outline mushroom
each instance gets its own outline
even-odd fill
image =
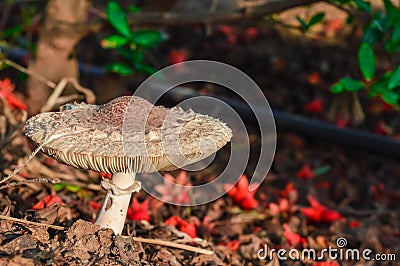
[[[39,114],[31,118],[26,122],[25,133],[28,138],[46,154],[62,163],[81,169],[86,169],[113,174],[111,180],[103,179],[101,185],[107,192],[101,209],[95,222],[102,228],[111,228],[115,234],[121,234],[123,229],[132,193],[141,190],[141,183],[135,179],[136,173],[148,173],[173,170],[198,161],[209,156],[229,142],[232,136],[231,129],[219,120],[202,114],[198,114],[190,110],[186,111],[178,107],[168,108],[161,106],[154,106],[146,100],[135,96],[123,96],[115,99],[103,105],[77,104],[70,104],[63,106],[59,112],[48,112]]]

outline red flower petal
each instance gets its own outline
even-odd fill
[[[42,199],[38,202],[31,208],[34,210],[40,210],[44,209],[44,208],[52,205],[53,204],[58,203],[62,203],[62,199],[59,196],[55,195],[49,195]]]
[[[373,131],[377,134],[384,135],[388,135],[392,134],[393,130],[382,120],[379,120],[375,126],[375,127]]]
[[[27,110],[27,108],[26,104],[17,98],[15,96],[12,92],[14,91],[15,87],[14,83],[13,85],[10,79],[7,78],[1,81],[0,82],[0,96],[4,98],[7,103],[10,109],[20,109]]]
[[[173,64],[181,63],[187,60],[187,51],[183,49],[172,49],[169,54],[168,57],[169,61]]]
[[[188,222],[179,217],[180,216],[173,216],[171,217],[164,222],[164,225],[170,225],[174,226],[180,230],[180,231],[185,233],[189,235],[190,237],[195,238],[196,236],[196,227],[194,223],[195,222]]]
[[[340,266],[340,264],[334,261],[330,261],[328,262],[321,262],[313,263],[312,266]]]
[[[317,98],[308,103],[304,106],[304,110],[311,113],[322,113],[323,111],[323,103],[321,98]]]
[[[289,245],[295,247],[300,247],[307,243],[307,240],[299,235],[299,234],[293,232],[287,224],[283,224],[284,232],[284,236],[286,239]]]
[[[227,247],[233,251],[236,251],[240,246],[240,241],[237,240],[233,240],[227,243]]]
[[[104,178],[111,179],[112,178],[112,174],[101,172],[100,171],[100,176]]]
[[[304,180],[311,179],[316,176],[315,175],[314,171],[312,170],[309,164],[310,163],[305,163],[302,167],[296,174],[297,177],[302,179]]]
[[[340,115],[339,115],[336,120],[336,126],[340,128],[348,127],[350,124],[350,120],[349,118],[345,119]]]
[[[312,85],[316,85],[317,86],[322,84],[322,78],[320,74],[321,73],[319,73],[315,71],[311,73],[307,78],[307,82]]]
[[[256,188],[250,192],[249,190],[253,188],[254,187],[249,186],[249,182],[246,176],[242,175],[236,185],[232,187],[232,184],[225,184],[224,187],[227,192],[228,195],[232,198],[233,202],[243,209],[246,210],[250,210],[255,208],[259,205],[258,204],[257,200],[253,197],[256,192]]]
[[[316,199],[311,196],[308,196],[309,204],[310,202],[311,207],[306,207],[301,209],[301,212],[307,217],[310,222],[332,222],[338,220],[343,220],[344,218],[341,214],[333,210],[331,210],[319,203]]]
[[[361,222],[359,221],[352,221],[348,223],[348,226],[351,228],[355,228],[361,226]]]
[[[288,199],[291,202],[295,202],[297,200],[298,196],[298,192],[295,188],[293,183],[289,182],[285,188],[285,189],[280,192],[281,197]]]
[[[92,208],[94,210],[98,210],[100,209],[102,205],[99,203],[94,201],[90,201],[89,204]]]
[[[136,198],[135,197],[132,201],[131,205],[127,212],[127,218],[131,220],[138,221],[142,220],[149,221],[150,219],[150,214],[148,210],[149,204],[147,198],[144,202],[140,203],[138,202]]]

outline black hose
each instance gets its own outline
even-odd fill
[[[341,128],[331,123],[326,122],[276,110],[272,110],[278,130],[285,130],[292,131],[332,143],[341,145],[348,147],[400,158],[400,141],[391,137],[375,134],[362,130],[347,128]],[[192,97],[203,96],[195,90],[187,87],[179,86],[167,92],[160,100],[160,104],[173,105]],[[246,103],[236,100],[224,97],[214,96],[228,104],[245,120],[257,123],[256,119],[250,108]],[[165,90],[160,89],[161,84],[149,84],[148,89],[150,93],[159,93]],[[266,109],[260,107],[261,111]]]

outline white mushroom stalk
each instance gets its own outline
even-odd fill
[[[135,173],[125,173],[120,172],[113,174],[111,181],[104,179],[102,182],[102,186],[107,192],[106,196],[101,209],[96,220],[95,224],[99,225],[102,228],[109,228],[113,230],[117,234],[121,234],[123,230],[127,213],[129,206],[131,198],[132,193],[137,192],[141,189],[141,183],[135,179]]]
[[[228,142],[232,136],[230,128],[217,119],[204,115],[198,114],[190,110],[186,111],[180,108],[165,108],[161,106],[154,106],[143,98],[126,96],[117,98],[103,105],[71,104],[63,107],[60,112],[49,112],[39,114],[31,118],[26,122],[25,133],[28,138],[46,154],[62,163],[78,168],[114,174],[111,181],[103,180],[101,185],[107,192],[105,199],[96,221],[101,228],[111,228],[117,235],[122,233],[132,193],[139,191],[141,187],[140,182],[135,179],[136,173],[150,173],[158,171],[169,171],[198,161],[214,153]],[[200,143],[207,143],[206,147],[200,147]],[[211,140],[211,142],[206,142],[202,140]]]

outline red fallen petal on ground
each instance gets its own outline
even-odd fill
[[[164,205],[164,202],[158,199],[151,196],[150,195],[149,202],[149,209],[154,210],[152,211],[157,210],[160,208]]]
[[[238,43],[237,42],[237,36],[233,34],[228,34],[226,37],[229,43],[234,44]]]
[[[335,123],[337,127],[341,128],[348,127],[350,124],[350,119],[344,119],[340,114],[338,117],[337,115],[336,123]]]
[[[383,195],[385,194],[385,185],[382,183],[380,183],[376,185],[371,185],[371,190],[373,199],[375,199],[375,200],[379,198]]]
[[[341,214],[333,210],[329,209],[325,206],[319,203],[314,197],[310,196],[308,196],[308,200],[311,206],[312,207],[307,207],[301,208],[301,212],[306,216],[310,222],[332,222],[338,220],[343,220],[344,218]]]
[[[8,77],[3,80],[0,80],[0,96],[4,98],[7,104],[11,110],[16,109],[28,110],[26,104],[17,98],[13,93],[15,86]]]
[[[375,126],[373,130],[376,134],[384,135],[388,135],[392,134],[393,131],[383,120],[379,120]]]
[[[295,188],[293,183],[289,182],[285,188],[285,189],[280,192],[281,197],[288,199],[290,202],[294,202],[297,201],[298,196],[298,192]]]
[[[184,220],[178,216],[174,215],[167,219],[164,223],[164,225],[171,225],[176,227],[179,224]]]
[[[249,191],[249,189],[252,189],[246,176],[242,175],[236,185],[232,187],[232,184],[225,184],[224,187],[227,192],[228,196],[230,196],[235,204],[236,204],[240,207],[245,210],[250,210],[255,208],[259,205],[257,201],[254,197],[255,192],[256,194],[256,190]]]
[[[259,30],[255,27],[248,27],[246,30],[246,35],[253,37],[257,37],[259,34]]]
[[[361,222],[359,221],[352,221],[348,223],[348,226],[351,228],[355,228],[360,226],[361,224]]]
[[[287,224],[283,224],[284,234],[285,239],[286,237],[287,242],[290,246],[297,247],[302,247],[305,243],[306,245],[307,241],[306,238],[301,237],[299,234],[293,232]]]
[[[196,236],[196,227],[193,221],[189,223],[178,216],[173,215],[175,216],[172,216],[164,222],[164,225],[170,225],[174,226],[179,230],[189,235],[190,237],[195,238]]]
[[[100,176],[104,178],[111,179],[112,178],[112,174],[101,172],[100,171]]]
[[[89,204],[93,210],[98,210],[100,209],[102,205],[99,203],[94,201],[90,201]]]
[[[127,218],[131,220],[138,221],[142,220],[149,221],[150,219],[149,207],[149,203],[148,199],[141,203],[138,202],[136,198],[133,198],[131,205],[128,209],[127,214]]]
[[[318,97],[319,98],[316,98],[310,102],[308,103],[304,106],[304,110],[307,112],[314,113],[322,113],[323,111],[323,104],[322,99]]]
[[[229,34],[233,33],[232,27],[228,25],[220,25],[219,27],[218,25],[218,30],[222,33],[226,35]]]
[[[340,266],[340,264],[334,261],[330,261],[328,262],[321,262],[313,263],[312,266]]]
[[[188,54],[186,50],[184,49],[172,49],[169,54],[168,57],[170,63],[174,64],[181,63],[187,60]]]
[[[240,241],[237,240],[233,240],[227,243],[227,247],[233,251],[236,251],[240,246]]]
[[[305,180],[311,179],[315,177],[315,173],[314,172],[311,168],[309,163],[305,163],[299,171],[297,171],[296,175],[297,177],[302,179]]]
[[[176,182],[175,183],[179,185],[186,185],[190,182],[187,181],[187,172],[183,170],[181,170],[177,177],[175,179]]]
[[[327,28],[332,30],[337,31],[341,30],[345,25],[345,21],[343,19],[339,18],[332,18],[326,22],[326,26]]]
[[[38,202],[31,208],[34,210],[41,210],[45,208],[46,207],[50,206],[55,203],[62,203],[62,199],[59,196],[55,195],[49,195],[42,199]]]
[[[276,215],[281,215],[285,217],[289,216],[294,213],[297,209],[297,207],[292,203],[294,202],[289,202],[289,200],[285,198],[280,198],[278,202],[279,203],[270,203],[268,207],[269,207],[271,214]]]
[[[191,201],[189,194],[189,190],[191,189],[192,184],[187,181],[187,172],[182,170],[175,179],[171,174],[164,174],[164,184],[159,184],[155,186],[155,190],[162,195],[161,200],[169,202],[173,202],[178,204],[183,203],[190,203]]]
[[[244,41],[249,42],[254,41],[254,40],[259,34],[259,30],[255,27],[251,27],[253,26],[249,27],[245,30],[245,31],[243,35],[243,37]]]
[[[314,185],[314,188],[319,189],[330,189],[331,185],[330,182],[326,181],[322,181],[317,183]]]
[[[313,72],[309,75],[307,77],[307,82],[312,85],[316,85],[317,86],[322,84],[322,78],[320,74],[321,73],[319,73],[315,71]]]

